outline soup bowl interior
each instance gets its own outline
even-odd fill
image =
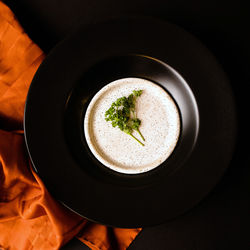
[[[156,59],[142,55],[127,55],[125,56],[118,56],[107,58],[101,62],[91,67],[74,86],[67,100],[64,119],[64,132],[68,147],[73,157],[78,163],[82,170],[100,181],[125,186],[137,186],[148,185],[157,182],[182,166],[188,158],[192,151],[195,145],[199,130],[199,113],[196,101],[191,89],[187,83],[177,71],[167,64]],[[117,172],[106,167],[99,161],[98,161],[89,148],[84,133],[84,118],[88,105],[95,94],[102,88],[109,83],[116,80],[129,77],[133,77],[145,79],[155,83],[168,92],[175,102],[179,112],[181,125],[179,140],[173,152],[164,162],[154,169],[140,174],[126,174]]]

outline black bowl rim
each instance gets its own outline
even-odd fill
[[[179,183],[186,188],[187,193],[181,193],[180,186],[176,186],[175,195],[170,193],[159,196],[159,202],[163,199],[167,200],[169,205],[160,215],[156,214],[150,218],[145,214],[136,219],[131,212],[123,218],[117,214],[113,214],[114,218],[97,215],[96,219],[90,216],[85,216],[90,220],[109,225],[121,227],[133,227],[155,225],[175,217],[183,213],[198,203],[203,197],[207,195],[218,182],[224,173],[231,160],[235,145],[237,130],[235,103],[228,79],[220,66],[213,56],[198,40],[188,33],[175,25],[149,18],[145,18],[135,19],[133,18],[114,21],[109,21],[87,29],[81,28],[56,46],[46,58],[39,68],[33,80],[26,100],[24,126],[26,143],[33,166],[54,196],[67,206],[73,208],[63,197],[71,195],[71,199],[79,199],[79,195],[74,195],[65,189],[63,196],[60,189],[55,184],[55,179],[48,176],[37,167],[36,160],[40,153],[38,149],[36,153],[33,146],[30,142],[31,136],[28,130],[32,129],[31,122],[32,118],[29,115],[32,95],[36,94],[38,96],[37,86],[39,81],[44,83],[44,77],[47,76],[55,77],[50,74],[53,60],[56,60],[59,64],[63,59],[63,52],[68,55],[75,49],[68,45],[77,42],[77,38],[83,41],[83,32],[88,33],[88,37],[84,36],[85,42],[92,48],[90,42],[90,38],[96,38],[105,32],[109,32],[118,28],[125,32],[132,32],[131,34],[138,37],[148,34],[149,30],[152,34],[158,34],[162,31],[168,31],[169,38],[162,34],[162,38],[166,44],[173,45],[181,51],[184,55],[182,63],[175,59],[169,50],[164,51],[163,40],[160,41],[160,45],[156,48],[149,47],[142,53],[142,48],[137,47],[136,54],[145,54],[153,57],[165,62],[170,65],[186,79],[198,100],[199,109],[202,102],[201,121],[201,132],[198,137],[203,139],[203,144],[198,139],[198,145],[189,160],[195,155],[201,154],[199,163],[202,163],[204,172],[199,169],[196,162],[193,166],[192,171],[186,169],[178,176],[174,174],[171,176],[172,180],[167,184],[168,188],[174,185],[173,181]],[[213,107],[214,114],[211,115],[211,110],[205,107],[204,102],[208,100],[203,89],[198,87],[199,75],[189,74],[191,66],[195,65],[198,70],[200,70],[200,75],[204,74],[208,78],[203,78],[205,83],[211,82],[211,85],[203,84],[208,93],[213,93],[213,98],[209,103]],[[208,157],[208,152],[203,151],[201,146],[205,144],[204,139],[213,144],[213,159]],[[211,122],[211,128],[214,132],[211,137],[206,136],[205,128],[207,124],[203,121]],[[97,205],[104,200],[102,196],[99,200],[93,200]],[[101,57],[108,51],[97,51]],[[214,117],[214,120],[205,119],[205,110],[209,118]],[[64,175],[57,171],[58,176],[57,181]],[[93,63],[93,58],[88,58],[88,63]],[[91,179],[93,185],[98,185],[99,183]],[[190,59],[190,64],[185,63],[186,58]],[[155,188],[155,192],[160,192],[159,186]],[[33,113],[35,118],[40,119],[39,115]],[[213,75],[211,76],[208,69],[212,69]],[[185,43],[180,42],[180,38],[184,38]],[[168,60],[163,60],[169,52]],[[176,200],[176,195],[184,199]],[[104,202],[110,202],[111,198],[107,198]],[[103,207],[103,213],[107,213],[107,209]],[[126,201],[123,205],[129,210]],[[170,203],[175,201],[175,207]],[[80,170],[75,169],[76,175]],[[80,52],[88,53],[84,49]],[[35,144],[40,143],[32,139]],[[150,46],[155,43],[151,40]],[[91,208],[95,209],[94,202]],[[138,33],[138,27],[142,28]],[[138,188],[138,194],[142,194]],[[99,209],[95,214],[100,213]],[[202,160],[202,156],[207,156]],[[89,192],[89,187],[85,186]],[[226,139],[227,144],[223,143]],[[201,99],[205,96],[205,100]]]

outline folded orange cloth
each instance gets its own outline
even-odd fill
[[[58,249],[73,237],[76,236],[92,249],[126,249],[136,236],[141,229],[127,229],[113,228],[89,222],[77,215],[67,209],[51,197],[39,176],[32,169],[27,153],[24,140],[22,123],[26,96],[31,81],[37,69],[44,58],[44,53],[29,38],[18,23],[13,14],[7,6],[0,2],[0,249],[22,250],[23,249]]]

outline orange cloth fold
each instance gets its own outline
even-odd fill
[[[69,210],[53,199],[47,190],[39,176],[33,171],[28,156],[25,145],[23,133],[23,117],[25,101],[29,86],[35,73],[45,56],[38,46],[32,42],[17,21],[9,8],[0,1],[0,249],[22,250],[29,249],[58,249],[75,236],[87,245],[92,249],[126,249],[137,235],[141,229],[125,229],[108,227],[87,221]]]

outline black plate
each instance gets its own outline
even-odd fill
[[[150,19],[125,19],[103,23],[86,30],[79,30],[60,43],[47,57],[40,67],[31,84],[26,104],[24,125],[26,141],[33,166],[54,196],[66,206],[84,217],[100,223],[121,227],[138,227],[158,224],[175,217],[196,205],[215,185],[223,174],[231,159],[235,143],[236,129],[236,118],[234,101],[228,81],[223,71],[209,51],[194,37],[174,25]],[[83,123],[84,113],[89,102],[96,92],[107,83],[125,77],[141,77],[155,82],[171,94],[179,108],[182,124],[180,141],[170,158],[157,168],[144,174],[129,175],[117,173],[103,166],[91,153],[84,138]]]

